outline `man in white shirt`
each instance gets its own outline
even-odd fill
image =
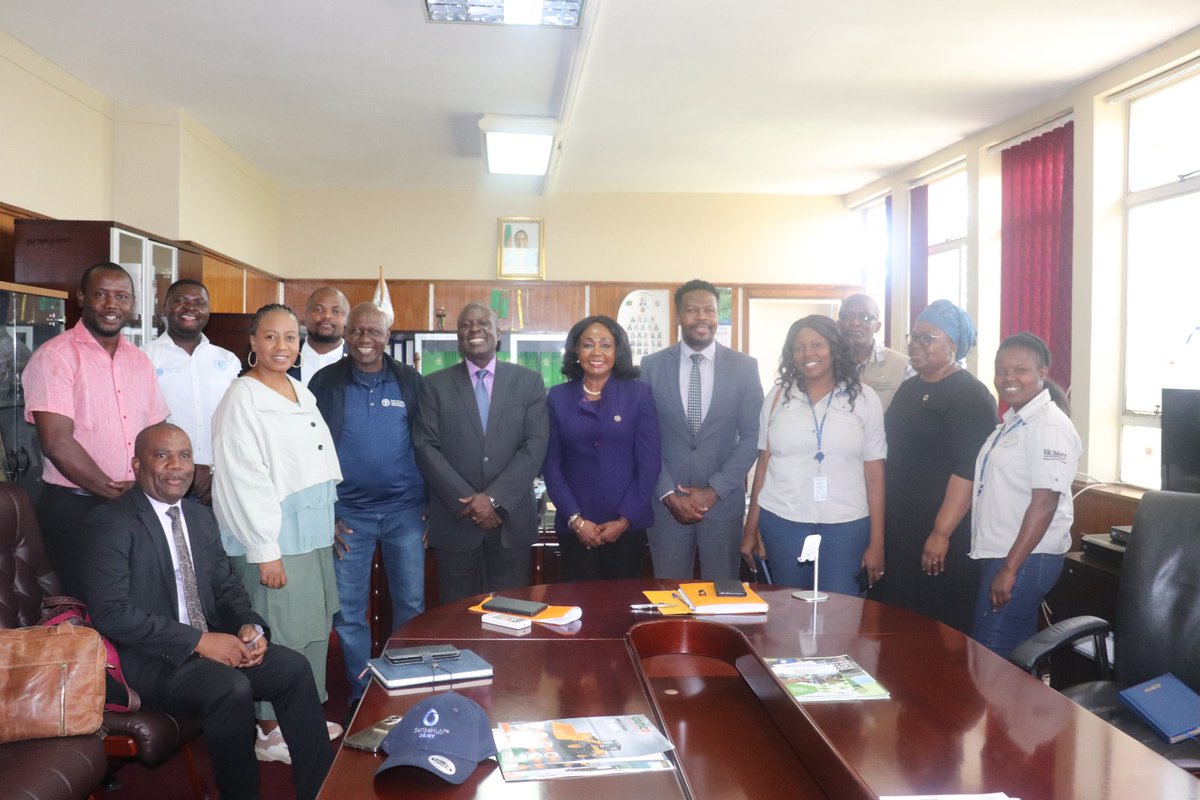
[[[211,505],[212,455],[212,418],[217,406],[231,382],[237,377],[242,364],[235,354],[211,343],[203,333],[210,316],[209,292],[201,282],[186,278],[177,281],[169,287],[165,301],[167,331],[142,348],[153,364],[158,383],[170,411],[169,421],[186,431],[194,447],[195,478],[190,493],[206,505]]]
[[[866,294],[853,294],[843,300],[838,317],[839,328],[851,346],[854,358],[859,366],[859,375],[862,383],[871,386],[878,396],[885,412],[901,382],[915,374],[909,364],[908,356],[876,342],[875,337],[881,327],[880,313],[877,304]]]
[[[309,297],[306,306],[304,321],[306,336],[300,350],[300,365],[289,370],[289,374],[307,387],[312,378],[319,370],[340,360],[347,354],[343,335],[349,308],[347,297],[339,290],[329,285],[316,289]]]

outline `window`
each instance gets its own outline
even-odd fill
[[[967,307],[967,220],[968,199],[967,176],[965,170],[960,170],[928,184],[928,300],[949,299],[961,307]]]
[[[862,208],[860,214],[862,228],[861,253],[863,282],[866,288],[866,293],[879,304],[881,308],[885,305],[884,300],[890,267],[891,230],[887,198],[883,197]]]
[[[1123,412],[1120,445],[1120,480],[1152,488],[1160,486],[1160,435],[1158,415],[1162,388],[1200,388],[1200,263],[1200,97],[1200,76],[1170,84],[1159,91],[1130,100],[1126,205],[1125,320]]]

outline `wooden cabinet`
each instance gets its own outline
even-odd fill
[[[14,270],[17,281],[65,292],[74,299],[84,270],[98,263],[117,262],[131,274],[137,299],[134,315],[123,333],[138,347],[162,333],[165,328],[163,312],[166,290],[182,271],[198,271],[201,258],[197,250],[134,228],[108,221],[15,220]],[[66,304],[67,326],[73,325],[80,315],[76,302]]]

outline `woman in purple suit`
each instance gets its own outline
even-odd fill
[[[641,575],[646,543],[645,529],[653,523],[652,494],[662,464],[657,416],[650,386],[639,381],[626,331],[608,316],[591,316],[576,323],[568,334],[562,370],[569,382],[551,388],[548,397],[550,436],[543,472],[549,494],[556,507],[555,527],[559,539],[563,580],[569,581],[608,578],[636,578]]]

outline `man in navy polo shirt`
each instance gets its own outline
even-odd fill
[[[349,357],[319,370],[309,385],[335,441],[344,480],[338,486],[336,528],[343,545],[335,548],[338,554],[335,569],[341,610],[334,618],[334,628],[340,638],[353,708],[366,688],[367,678],[359,678],[370,655],[370,633],[367,617],[370,569],[377,542],[381,545],[392,604],[394,627],[424,611],[424,525],[425,485],[412,451],[411,432],[416,416],[421,377],[417,371],[385,354],[390,331],[384,313],[370,303],[355,305],[348,318],[345,331]]]

